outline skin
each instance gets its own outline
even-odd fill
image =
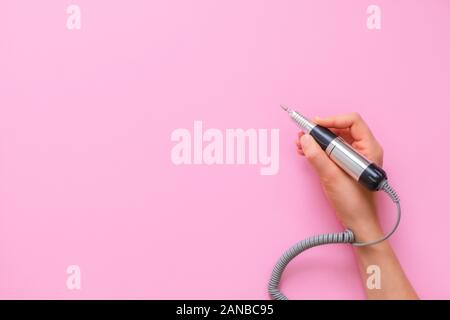
[[[382,237],[383,231],[378,220],[375,193],[368,190],[350,177],[331,160],[310,135],[300,132],[296,142],[298,155],[305,156],[318,175],[323,189],[327,198],[335,210],[338,219],[344,227],[352,230],[356,237],[356,241],[363,242],[373,240]],[[368,299],[418,299],[417,295],[404,272],[388,240],[378,244],[365,247],[354,247],[355,254],[366,295]],[[340,115],[323,118],[315,117],[314,122],[329,129],[346,140],[356,150],[381,167],[383,163],[383,150],[360,115],[356,113]],[[381,275],[381,289],[369,289],[366,284],[367,278],[371,275],[366,272],[369,265],[376,265],[380,267]]]

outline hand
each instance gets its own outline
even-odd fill
[[[378,221],[375,198],[375,192],[369,191],[348,175],[331,160],[310,135],[299,134],[299,141],[297,141],[298,153],[305,156],[319,175],[321,183],[327,197],[336,211],[336,215],[343,225],[354,232],[357,242],[365,242],[380,238],[383,234]],[[419,299],[387,240],[378,244],[364,247],[354,247],[363,283],[367,281],[367,266],[377,265],[382,270],[381,289],[373,290],[365,286],[365,291],[368,298],[373,299]],[[334,116],[321,119],[317,117],[313,120],[318,124],[328,128],[344,139],[358,151],[376,164],[381,167],[383,159],[383,150],[362,118],[355,113],[344,115]]]
[[[325,193],[335,210],[338,218],[343,225],[354,232],[357,241],[369,241],[378,238],[383,234],[378,221],[375,198],[375,193],[366,189],[347,174],[331,160],[310,135],[300,132],[297,144],[299,154],[305,156],[318,174]],[[355,113],[333,116],[325,118],[314,117],[314,122],[321,126],[326,127],[345,140],[356,150],[381,167],[383,159],[383,150],[360,115]]]

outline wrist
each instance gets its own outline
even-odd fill
[[[384,233],[377,219],[365,219],[364,221],[360,221],[346,224],[346,228],[350,229],[354,233],[356,242],[367,242],[375,240],[383,237]]]
[[[355,236],[355,241],[358,242],[369,242],[382,238],[384,235],[383,231],[379,225],[369,224],[365,225],[363,225],[356,227],[358,228],[351,229]]]

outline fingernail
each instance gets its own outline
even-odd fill
[[[315,116],[314,119],[315,121],[319,121],[322,119],[318,116]]]
[[[301,137],[301,143],[303,147],[307,147],[310,144],[311,140],[311,136],[308,134],[306,134]]]

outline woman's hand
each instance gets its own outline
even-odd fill
[[[378,222],[375,198],[375,193],[368,190],[350,177],[331,160],[310,135],[304,135],[300,133],[297,144],[299,154],[305,155],[318,174],[322,185],[327,197],[335,209],[338,218],[345,227],[353,231],[358,242],[366,242],[381,238],[383,233]],[[367,297],[371,299],[417,299],[418,297],[405,274],[387,239],[379,244],[360,247],[354,247]],[[383,150],[362,118],[356,112],[351,114],[314,119],[317,124],[328,128],[343,138],[359,152],[381,167],[383,158]],[[373,288],[367,285],[368,267],[377,266],[381,272],[381,287]]]
[[[331,160],[310,135],[300,132],[297,144],[299,154],[306,157],[318,174],[327,198],[335,209],[338,218],[343,225],[353,231],[358,242],[370,241],[381,237],[382,233],[376,213],[375,193],[365,188],[348,175]],[[356,113],[347,114],[323,118],[315,117],[314,122],[329,129],[344,139],[355,149],[381,168],[383,159],[383,150],[360,115]]]

